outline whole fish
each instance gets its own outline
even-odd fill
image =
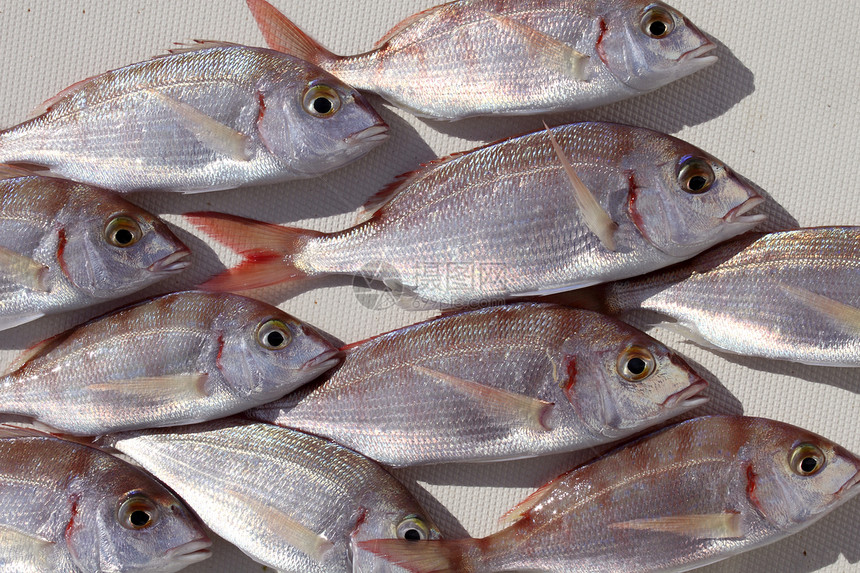
[[[169,229],[163,221],[107,190],[54,178],[18,174],[5,168],[0,170],[0,197],[0,330],[13,327],[51,313],[80,308],[133,293],[188,267],[190,251]]]
[[[19,358],[17,369],[0,378],[0,412],[28,417],[72,435],[98,435],[118,430],[179,425],[223,417],[279,398],[338,363],[339,352],[316,330],[269,304],[239,296],[192,292],[170,294],[112,312],[36,345]]]
[[[121,192],[144,189],[190,192],[210,191],[290,179],[314,177],[337,168],[367,153],[387,137],[387,126],[359,93],[319,68],[288,55],[269,50],[215,42],[206,42],[151,60],[134,64],[78,82],[44,103],[33,118],[0,133],[0,162],[36,165],[73,180],[99,185]]]
[[[533,114],[593,107],[648,92],[693,73],[718,60],[709,54],[716,46],[680,12],[662,2],[646,0],[465,0],[449,2],[417,13],[391,29],[369,52],[349,57],[335,55],[314,41],[265,0],[246,0],[269,46],[310,61],[360,90],[372,91],[395,105],[420,116],[450,120],[486,114]]]
[[[383,540],[358,543],[361,548],[381,555],[413,572],[478,572],[523,570],[584,573],[588,572],[629,571],[638,573],[687,571],[772,542],[799,531],[860,492],[860,458],[822,437],[790,425],[760,418],[714,416],[691,420],[652,434],[556,478],[531,495],[503,518],[510,526],[486,538],[448,541],[406,542]]]
[[[222,421],[162,431],[148,431],[108,436],[109,443],[141,464],[180,495],[215,533],[232,543],[257,562],[279,570],[318,573],[400,570],[355,546],[358,541],[380,538],[405,539],[436,539],[441,536],[430,519],[404,487],[376,463],[337,444],[321,438],[268,424]]]
[[[707,401],[699,395],[708,385],[683,360],[654,339],[618,321],[595,313],[541,304],[521,304],[483,309],[444,317],[404,328],[349,346],[342,366],[324,382],[248,412],[251,417],[327,437],[385,464],[399,466],[427,463],[512,459],[586,448],[613,441],[679,414]]]
[[[585,291],[564,302],[594,306],[593,301],[602,300],[601,309],[613,313],[621,313],[640,308],[655,312],[665,319],[664,326],[680,332],[701,345],[738,354],[818,365],[860,367],[860,227],[821,227],[762,234],[749,234],[714,248],[686,263],[644,277],[608,284],[597,293]]]
[[[222,214],[188,213],[190,222],[247,257],[245,262],[204,284],[212,290],[241,290],[326,274],[353,274],[393,285],[423,301],[455,305],[516,295],[545,294],[638,275],[686,259],[721,241],[747,231],[763,219],[763,215],[743,215],[764,200],[719,160],[676,138],[646,129],[597,122],[568,125],[511,139],[433,162],[403,177],[371,199],[366,208],[370,218],[354,227],[330,234],[267,224]]]
[[[0,429],[0,571],[11,573],[173,572],[208,558],[211,542],[204,532],[202,524],[184,504],[152,477],[126,462],[96,449],[25,429],[6,426]]]

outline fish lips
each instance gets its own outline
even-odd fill
[[[700,379],[686,388],[671,395],[663,402],[662,406],[666,408],[678,408],[689,409],[703,404],[708,401],[708,397],[699,395],[710,386],[704,379]]]
[[[694,72],[714,64],[719,58],[715,55],[707,55],[718,47],[716,44],[703,35],[704,43],[695,49],[685,52],[678,58],[677,62],[683,65],[686,71]]]
[[[209,558],[212,554],[210,548],[213,542],[207,538],[202,538],[184,544],[170,550],[166,556],[170,564],[178,567],[170,570],[176,571],[192,564],[197,563]]]
[[[191,262],[189,259],[191,254],[190,249],[184,248],[177,251],[157,261],[148,267],[148,271],[158,274],[168,274],[178,272],[190,266]]]
[[[739,205],[730,210],[723,218],[724,222],[730,225],[742,225],[752,227],[766,219],[766,215],[762,214],[752,215],[744,215],[749,211],[765,202],[764,198],[758,195],[754,195]]]
[[[389,138],[389,128],[387,124],[383,123],[379,123],[351,135],[345,139],[345,144],[348,146],[352,146],[358,144],[383,142]]]
[[[332,349],[322,353],[304,363],[299,369],[303,372],[307,372],[309,371],[322,373],[337,365],[341,360],[343,356],[343,352],[338,349]]]

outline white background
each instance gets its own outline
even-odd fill
[[[672,3],[719,43],[719,64],[652,94],[596,110],[574,114],[510,119],[484,118],[448,124],[418,120],[371,99],[391,126],[392,139],[362,160],[338,172],[309,181],[191,196],[140,193],[131,199],[168,219],[194,252],[194,266],[178,278],[145,291],[148,296],[190,287],[236,261],[235,256],[194,236],[178,215],[186,211],[210,209],[328,231],[344,228],[353,222],[352,211],[393,177],[439,155],[469,149],[485,142],[540,129],[542,119],[552,125],[587,119],[613,120],[652,128],[680,136],[710,152],[767,191],[778,205],[771,205],[772,228],[792,223],[792,218],[802,226],[860,223],[858,197],[860,46],[857,37],[860,8],[859,0],[758,0],[676,0]],[[20,123],[34,106],[77,80],[163,53],[173,42],[201,38],[263,46],[263,40],[242,0],[0,0],[0,126]],[[711,403],[698,413],[741,413],[778,419],[816,431],[859,453],[860,370],[812,367],[719,355],[694,346],[660,329],[651,333],[690,358],[713,383]],[[496,530],[496,519],[533,489],[583,459],[583,455],[560,455],[508,463],[436,466],[394,472],[421,500],[447,536],[486,535]],[[860,571],[860,502],[857,498],[799,535],[709,567],[706,572],[831,572]],[[335,53],[351,54],[364,51],[401,19],[435,4],[435,0],[275,0],[275,5]],[[356,301],[348,278],[314,282],[316,289],[303,292],[275,287],[257,295],[349,342],[421,320],[427,313],[366,309]],[[20,349],[116,306],[120,302],[50,318],[0,333],[0,365],[6,365]],[[219,543],[211,560],[186,571],[254,572],[262,569],[226,543]]]

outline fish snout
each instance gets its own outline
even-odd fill
[[[323,372],[333,367],[339,363],[343,356],[343,352],[338,349],[331,349],[322,352],[313,358],[305,362],[300,368],[301,371],[316,371]]]
[[[671,395],[661,404],[666,408],[680,408],[689,409],[703,404],[707,402],[709,398],[701,395],[709,386],[707,381],[697,377],[698,379],[686,388]]]
[[[184,247],[157,261],[148,267],[148,271],[155,273],[174,273],[186,269],[191,263],[190,259],[191,251],[186,247]]]
[[[727,224],[737,224],[753,226],[765,220],[767,216],[763,214],[751,215],[744,215],[748,212],[763,203],[766,199],[754,192],[751,192],[751,196],[745,201],[739,205],[733,208],[723,217],[723,221]]]
[[[202,537],[179,546],[172,549],[168,552],[167,557],[170,562],[174,564],[180,564],[184,567],[208,559],[212,553],[210,549],[212,542],[208,537]]]
[[[839,497],[856,495],[860,490],[860,466],[860,458],[840,446],[836,446],[834,452],[837,456],[842,458],[854,465],[855,471],[852,477],[847,480],[839,490],[836,495]]]

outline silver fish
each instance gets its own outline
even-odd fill
[[[0,133],[0,162],[38,165],[64,177],[124,192],[141,189],[200,192],[321,175],[363,155],[386,138],[387,126],[359,93],[325,72],[294,57],[269,50],[215,42],[206,42],[171,54],[121,68],[74,84],[43,104],[34,118]]]
[[[404,328],[349,346],[342,366],[324,382],[248,412],[251,417],[327,437],[387,465],[398,466],[444,462],[512,459],[586,448],[616,440],[691,409],[707,401],[700,394],[708,385],[679,357],[652,338],[616,320],[595,313],[542,304],[518,304],[455,314]]]
[[[775,541],[803,529],[860,492],[860,458],[824,438],[788,424],[759,418],[715,416],[693,419],[648,436],[556,478],[531,495],[502,518],[510,526],[486,538],[413,543],[385,540],[358,543],[362,548],[384,556],[412,572],[483,572],[516,570],[589,573],[632,571],[639,573],[687,571]]]
[[[234,544],[257,562],[280,570],[306,573],[377,572],[394,570],[379,558],[356,547],[358,541],[380,538],[405,539],[437,539],[441,536],[427,515],[402,485],[376,463],[328,440],[267,424],[250,424],[229,420],[162,431],[138,432],[107,437],[108,443],[133,458],[179,494],[214,532]]]
[[[0,571],[14,573],[149,572],[171,573],[208,558],[211,543],[204,532],[202,524],[181,501],[150,476],[126,462],[93,448],[22,428],[2,427],[0,431]]]
[[[116,311],[43,342],[23,354],[15,370],[0,379],[0,412],[30,417],[72,435],[98,435],[118,430],[179,425],[223,417],[279,398],[338,363],[339,352],[314,329],[271,305],[236,295],[186,292],[167,295]]]
[[[762,234],[750,234],[716,247],[688,262],[647,276],[605,285],[598,293],[585,291],[558,299],[567,303],[594,306],[593,302],[602,299],[601,309],[614,314],[641,308],[657,313],[666,321],[661,325],[679,332],[701,345],[738,354],[818,365],[860,367],[860,227],[821,227]]]
[[[133,293],[188,267],[190,251],[169,229],[163,221],[107,190],[54,178],[34,176],[19,176],[0,180],[0,330],[31,321],[46,314],[80,308]],[[4,167],[0,177],[8,171]]]
[[[535,114],[593,107],[648,92],[715,63],[717,57],[709,54],[716,46],[680,12],[662,2],[647,0],[465,0],[450,2],[419,12],[400,23],[374,45],[373,50],[356,56],[337,56],[315,42],[265,0],[246,0],[269,46],[312,62],[358,89],[374,92],[395,105],[420,116],[450,120],[486,114]]]
[[[551,293],[642,274],[678,262],[755,226],[764,215],[743,215],[764,200],[723,163],[686,142],[650,130],[614,124],[595,122],[569,125],[511,139],[431,163],[402,178],[372,198],[366,208],[369,218],[355,227],[330,234],[267,224],[222,214],[194,213],[186,215],[193,224],[248,258],[243,264],[205,283],[203,289],[240,290],[328,274],[353,274],[391,284],[424,301],[456,305],[520,295]]]

